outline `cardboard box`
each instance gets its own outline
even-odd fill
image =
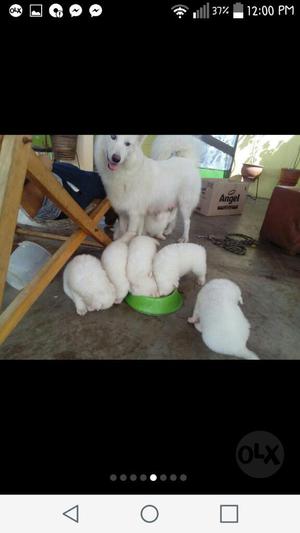
[[[207,216],[230,215],[234,215],[242,213],[247,194],[248,185],[241,182],[234,182],[227,179],[215,179],[202,179],[202,189],[199,206],[197,210],[202,214]]]

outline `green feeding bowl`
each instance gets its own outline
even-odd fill
[[[174,313],[182,307],[183,303],[183,298],[176,288],[170,295],[159,297],[136,296],[129,293],[125,300],[128,305],[136,311],[143,314],[154,316],[165,315]]]

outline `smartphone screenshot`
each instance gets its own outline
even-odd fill
[[[5,2],[1,4],[0,239],[0,530],[5,533],[102,532],[233,532],[299,532],[299,441],[297,436],[300,342],[300,143],[297,72],[299,10],[296,3],[187,2],[106,2],[46,2],[39,4]]]

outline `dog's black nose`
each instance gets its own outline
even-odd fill
[[[115,163],[119,163],[121,159],[121,157],[119,155],[115,154],[113,154],[112,157],[112,161]]]

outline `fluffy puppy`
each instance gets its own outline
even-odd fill
[[[241,358],[257,360],[258,356],[246,347],[250,332],[250,325],[239,306],[243,301],[240,288],[234,283],[227,279],[213,279],[204,286],[199,292],[192,317],[188,319],[202,335],[203,342],[212,350],[220,354],[236,356]]]
[[[144,235],[148,235],[153,237],[157,239],[165,240],[167,235],[171,234],[175,227],[177,218],[178,210],[175,206],[169,210],[157,213],[158,214],[147,214],[143,221],[143,226],[139,231]],[[123,229],[123,233],[121,230],[121,226],[119,220],[117,220],[114,225],[113,232],[113,240],[117,240],[121,238],[127,232],[128,228],[128,221],[126,221],[126,224]]]
[[[168,295],[178,286],[181,277],[191,272],[197,276],[199,285],[205,284],[206,274],[206,251],[203,246],[191,243],[181,243],[179,244],[172,244],[165,247],[156,254],[153,263],[153,272],[158,288],[160,296]]]
[[[106,247],[103,252],[101,258],[101,262],[109,279],[114,286],[116,291],[116,298],[115,303],[120,304],[127,295],[129,291],[129,283],[126,270],[127,269],[128,247],[126,243],[116,240]]]
[[[89,311],[108,309],[112,306],[116,298],[116,292],[114,287],[110,281],[101,265],[100,260],[93,256],[87,254],[83,254],[77,256],[70,261],[66,267],[63,274],[63,287],[65,294],[71,298],[75,304],[76,310],[79,315],[84,315]]]
[[[130,284],[130,292],[134,295],[140,295],[156,297],[158,294],[157,286],[153,277],[152,269],[153,261],[159,242],[148,236],[137,236],[131,240],[128,249],[127,277]]]
[[[170,235],[173,231],[175,227],[178,211],[179,210],[175,207],[167,211],[161,212],[154,215],[148,215],[145,217],[144,228],[144,234],[147,234],[157,239],[165,240],[167,235]]]

